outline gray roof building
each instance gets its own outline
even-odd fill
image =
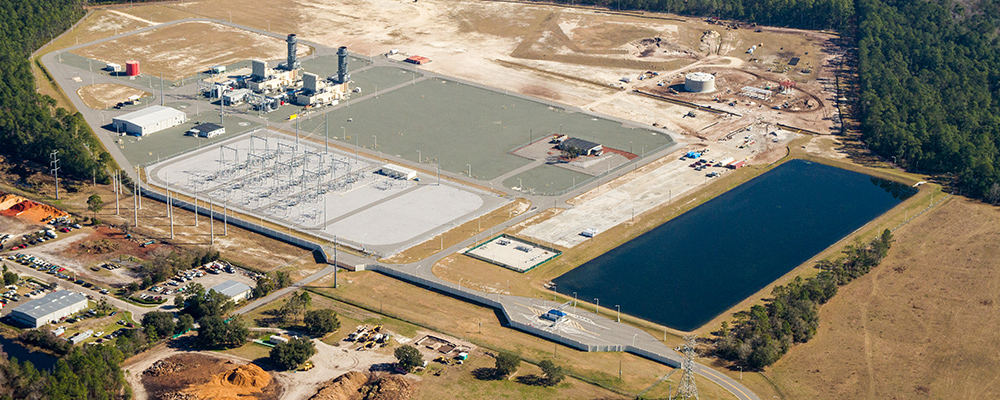
[[[564,150],[575,148],[581,150],[581,155],[599,155],[603,154],[603,147],[601,144],[577,138],[567,138],[559,144],[559,149]]]
[[[231,299],[234,303],[238,303],[251,297],[252,293],[252,288],[245,284],[232,280],[228,280],[209,289],[209,291],[215,291],[220,293]]]
[[[42,298],[30,301],[17,307],[11,312],[10,317],[17,321],[35,328],[39,327],[48,323],[73,314],[79,311],[86,309],[88,305],[88,299],[82,294],[70,291],[60,291],[48,295]]]

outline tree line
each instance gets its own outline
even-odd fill
[[[783,26],[807,29],[844,29],[853,16],[855,7],[853,0],[579,0],[553,0],[557,3],[595,6],[616,10],[639,10],[670,13],[682,15],[704,17],[715,17],[753,22],[773,26]]]
[[[58,150],[62,175],[82,179],[96,178],[104,183],[108,179],[103,167],[113,160],[102,148],[81,115],[56,107],[55,100],[36,91],[30,63],[31,53],[49,40],[65,31],[85,14],[79,2],[71,0],[55,0],[40,2],[21,0],[0,0],[0,31],[4,32],[4,40],[0,42],[0,140],[4,145],[0,147],[0,154],[12,165],[26,166],[32,163],[48,166],[51,151]]]
[[[819,324],[818,309],[836,294],[838,288],[865,274],[878,265],[886,255],[893,241],[891,231],[887,228],[880,236],[867,243],[858,241],[846,247],[841,258],[817,262],[816,267],[821,270],[816,276],[805,279],[798,277],[788,284],[775,287],[764,305],[753,305],[750,310],[738,312],[732,326],[724,321],[719,331],[713,332],[716,337],[713,350],[716,355],[752,370],[758,370],[774,363],[796,343],[804,343],[815,335]]]
[[[7,359],[6,355],[0,358],[0,400],[16,399],[57,400],[91,400],[114,400],[131,398],[131,389],[125,380],[120,365],[124,358],[123,354],[113,346],[98,345],[74,348],[69,354],[58,360],[53,372],[37,369],[30,361],[20,362],[15,359]]]
[[[968,10],[959,2],[943,1],[884,0],[857,0],[859,15],[859,50],[860,106],[863,136],[869,146],[884,157],[891,157],[907,169],[930,173],[953,173],[963,194],[996,202],[1000,199],[1000,61],[1000,40],[996,31],[1000,25],[1000,0],[983,0]]]

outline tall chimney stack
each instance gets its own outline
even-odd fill
[[[299,61],[297,59],[297,44],[298,40],[296,34],[289,34],[286,39],[287,47],[287,54],[286,67],[290,70],[296,69],[300,67]]]
[[[348,55],[346,46],[341,46],[343,47],[339,47],[337,54],[339,63],[338,74],[338,79],[339,83],[345,83],[350,80],[350,76],[348,72]]]

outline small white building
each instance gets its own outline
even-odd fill
[[[140,136],[150,134],[182,124],[187,121],[187,114],[181,111],[170,107],[156,105],[129,113],[113,119],[113,124],[119,132]]]
[[[69,316],[87,308],[88,304],[87,298],[82,294],[70,291],[58,291],[42,298],[30,301],[17,307],[11,311],[10,316],[14,320],[27,325],[33,328],[37,328],[53,321],[58,321],[60,318]]]
[[[105,69],[106,70],[110,72],[120,72],[121,70],[121,65],[116,63],[107,63]]]
[[[209,289],[209,291],[215,291],[231,299],[233,302],[238,304],[243,301],[251,298],[252,294],[252,288],[245,284],[232,280],[228,280]]]
[[[186,132],[188,135],[200,137],[205,138],[210,138],[221,135],[225,133],[225,128],[220,125],[212,123],[204,123],[194,127]]]
[[[417,174],[416,171],[403,167],[390,164],[386,164],[380,169],[380,173],[384,175],[398,179],[405,180],[410,180],[416,178]]]

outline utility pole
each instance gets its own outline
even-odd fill
[[[138,197],[136,189],[137,185],[137,182],[133,181],[133,199],[134,221],[134,225],[137,229],[138,227],[137,219],[138,205]]]
[[[195,190],[194,205],[195,223],[195,227],[198,227],[198,223],[199,219],[198,214],[198,192],[199,191]]]
[[[114,190],[116,197],[116,215],[120,215],[120,205],[119,201],[120,193],[120,171],[116,169],[115,171]]]
[[[164,104],[164,92],[163,75],[161,71],[160,75],[161,85],[161,89],[160,96],[161,104],[159,105],[163,106]]]
[[[51,170],[55,177],[55,181],[56,199],[59,200],[59,191],[58,172],[59,168],[58,165],[59,159],[57,158],[58,150],[53,150],[50,154],[51,159],[50,164],[52,166]]]
[[[337,272],[339,268],[338,260],[337,255],[338,257],[337,241],[337,237],[335,234],[334,239],[334,276],[335,280],[334,284],[334,288],[335,288],[339,287],[338,282]]]
[[[212,199],[210,198],[209,210],[210,224],[210,242],[211,246],[214,246],[214,205]]]
[[[170,222],[170,229],[171,239],[174,239],[174,226],[173,221],[172,204],[169,187],[169,184],[167,184],[167,209],[168,215]]]

